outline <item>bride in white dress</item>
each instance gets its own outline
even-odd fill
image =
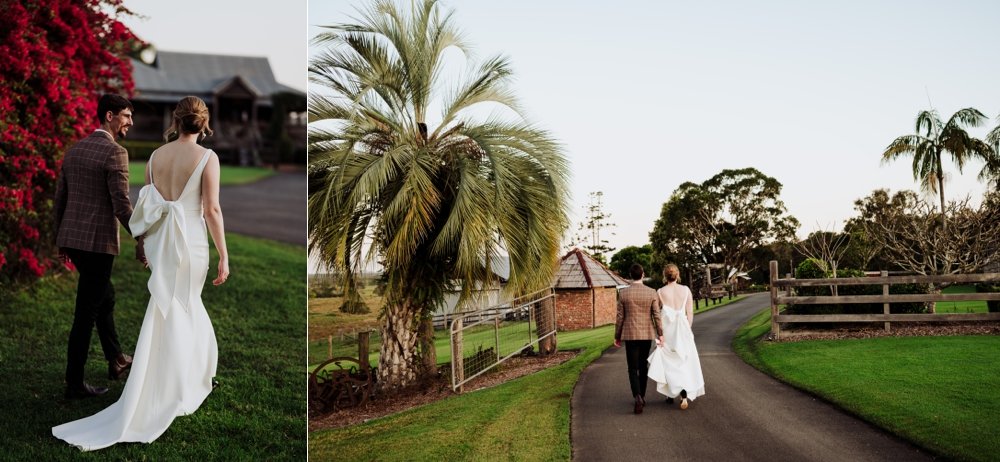
[[[680,398],[680,409],[687,409],[689,400],[693,400],[705,393],[705,386],[697,350],[691,328],[693,320],[693,297],[689,287],[679,284],[679,271],[676,265],[670,264],[664,268],[664,277],[668,283],[657,291],[661,304],[661,324],[663,328],[664,342],[655,348],[648,358],[649,363],[648,376],[657,383],[657,392],[667,396],[667,402],[672,403],[675,398]]]
[[[148,284],[150,298],[137,342],[131,372],[119,401],[94,415],[52,428],[53,435],[85,451],[104,448],[119,442],[153,442],[168,428],[176,416],[194,413],[211,391],[217,365],[217,343],[212,325],[201,299],[201,293],[209,266],[209,246],[205,230],[209,231],[219,253],[218,276],[212,283],[217,286],[225,282],[229,274],[228,253],[225,241],[223,221],[218,199],[220,170],[218,156],[197,144],[201,134],[211,135],[207,106],[198,98],[189,96],[179,102],[173,116],[173,123],[166,136],[175,132],[178,138],[154,151],[146,167],[146,185],[141,190],[129,226],[136,236],[144,235],[144,247],[151,274]]]

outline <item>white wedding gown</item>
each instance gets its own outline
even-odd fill
[[[92,416],[54,427],[53,435],[85,451],[107,447],[119,442],[153,442],[168,428],[176,416],[194,413],[212,390],[212,380],[216,372],[218,354],[215,333],[200,296],[209,266],[209,245],[202,210],[201,177],[211,151],[206,151],[177,199],[166,201],[152,183],[142,188],[129,225],[134,235],[145,235],[144,246],[151,273],[148,286],[151,295],[136,345],[133,365],[122,394],[117,402]]]
[[[668,397],[675,398],[685,389],[687,398],[692,401],[705,393],[705,386],[695,341],[684,310],[687,302],[686,297],[679,309],[663,304],[661,311],[661,324],[663,328],[664,344],[655,348],[648,358],[649,365],[648,376],[657,383],[656,391]],[[690,290],[686,296],[690,298]]]

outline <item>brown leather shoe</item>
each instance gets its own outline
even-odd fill
[[[132,366],[133,358],[126,354],[122,353],[116,358],[109,362],[108,372],[110,380],[118,380],[123,377],[126,371]]]
[[[109,390],[105,387],[94,387],[84,382],[80,385],[74,386],[67,386],[65,394],[66,399],[80,399],[87,398],[104,394]]]

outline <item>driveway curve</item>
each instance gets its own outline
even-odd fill
[[[731,341],[737,328],[768,304],[767,294],[757,294],[726,306],[697,315],[693,326],[706,384],[706,395],[699,398],[685,411],[666,404],[650,381],[647,391],[647,404],[642,415],[633,415],[623,348],[610,348],[581,374],[571,401],[571,438],[573,459],[578,461],[638,460],[719,461],[845,461],[934,460],[930,455],[886,432],[854,417],[834,406],[780,382],[744,363],[731,349]]]

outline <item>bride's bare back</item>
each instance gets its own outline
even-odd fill
[[[191,176],[204,156],[206,149],[196,143],[173,141],[159,148],[151,160],[146,173],[146,183],[155,183],[155,188],[165,200],[173,201],[178,199]]]

